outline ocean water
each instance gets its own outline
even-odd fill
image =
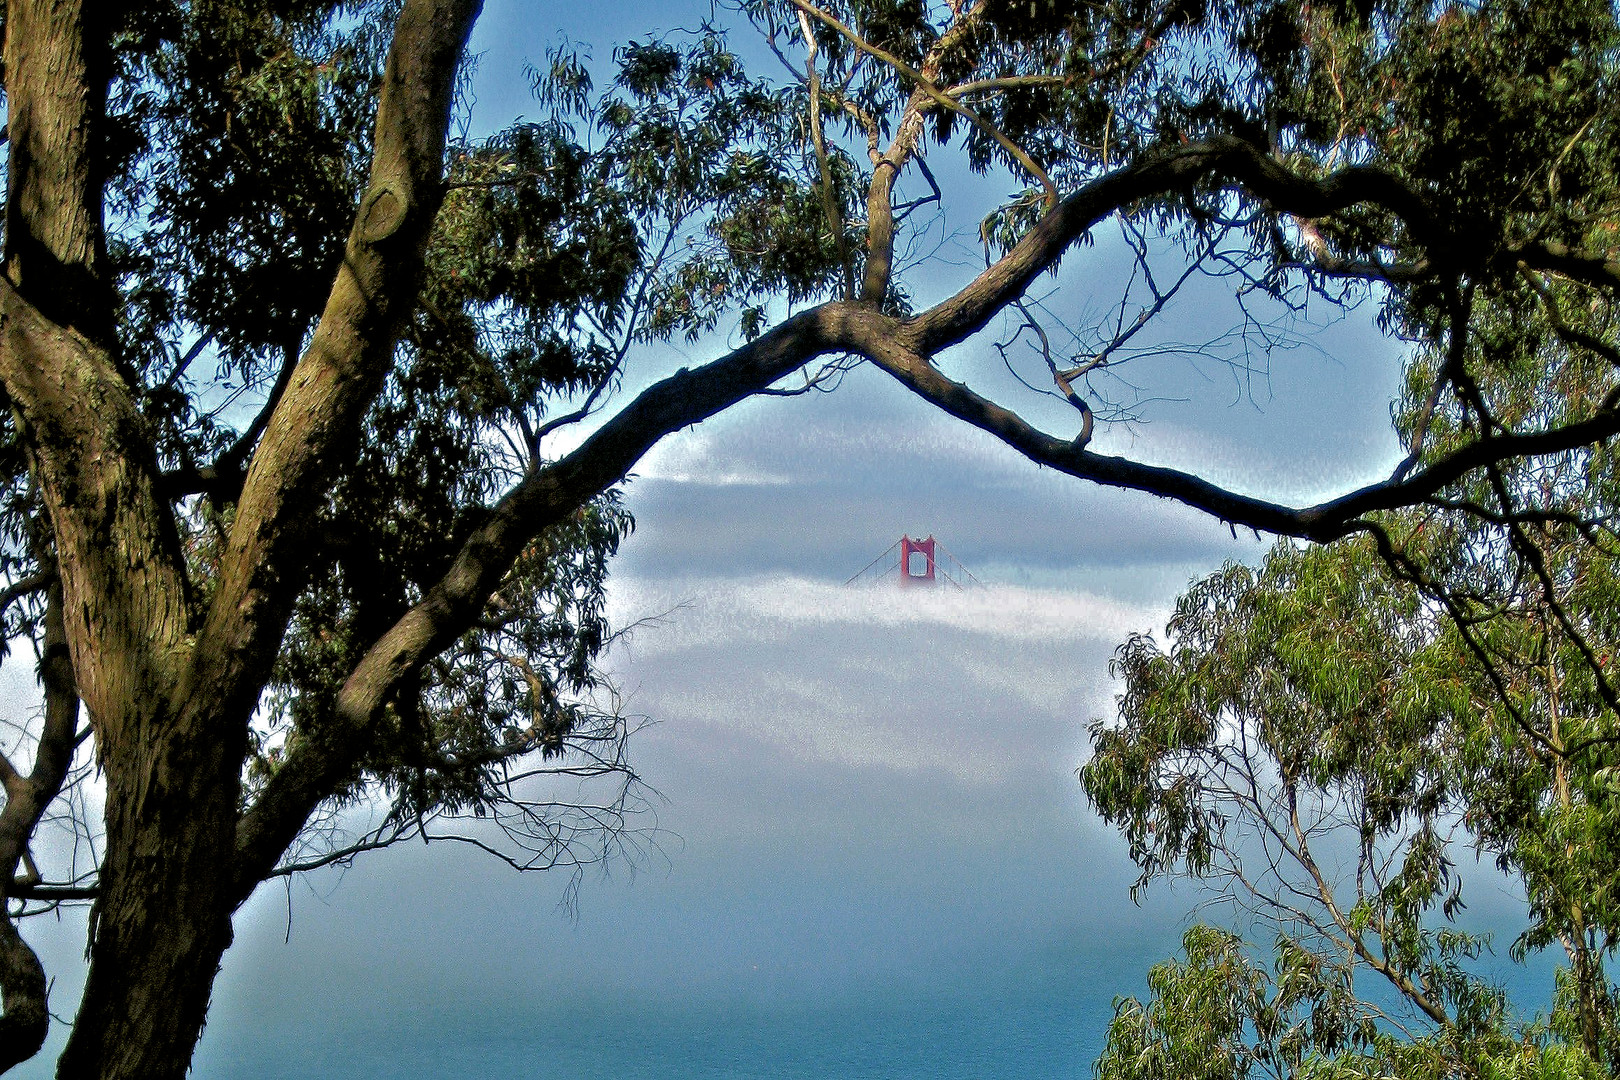
[[[951,986],[844,987],[832,1002],[779,993],[753,999],[704,993],[672,998],[665,993],[643,999],[527,1001],[469,1016],[440,1013],[429,1002],[366,1023],[298,1032],[238,1030],[233,1036],[203,1040],[194,1075],[232,1080],[299,1080],[354,1076],[391,1080],[443,1077],[542,1078],[549,1080],[1069,1080],[1089,1078],[1118,995],[1145,993],[1146,951],[1139,942],[1120,941],[1115,952],[1069,964],[961,977]],[[1548,998],[1551,964],[1533,962],[1529,969],[1503,963],[1510,993],[1532,1012]]]
[[[1001,1077],[1040,1080],[1088,1077],[1112,1013],[1113,992],[1094,980],[1075,978],[1065,987],[1001,984],[985,992],[966,985],[942,992],[866,994],[840,1002],[715,1000],[534,1003],[526,1008],[494,1011],[474,1023],[431,1014],[390,1017],[367,1028],[328,1033],[316,1045],[279,1040],[275,1046],[216,1042],[201,1049],[195,1075],[245,1080],[295,1080],[360,1075],[385,1080],[431,1077],[543,1077],[549,1080],[836,1080],[972,1080]]]
[[[353,1076],[392,1080],[444,1077],[546,1078],[550,1080],[1013,1080],[1085,1080],[1103,1043],[1114,996],[1092,989],[1063,999],[943,997],[921,1000],[828,1005],[760,1006],[717,1002],[539,1008],[532,1013],[489,1018],[487,1030],[446,1031],[441,1018],[426,1014],[355,1031],[323,1044],[226,1048],[217,1044],[200,1054],[195,1075],[243,1080],[299,1080]]]

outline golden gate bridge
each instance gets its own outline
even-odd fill
[[[928,587],[945,586],[960,589],[984,586],[941,542],[931,535],[924,539],[916,539],[905,534],[866,567],[845,582],[845,586],[867,586],[895,580],[900,587]]]

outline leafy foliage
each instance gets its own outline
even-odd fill
[[[1149,976],[1150,1000],[1147,1005],[1132,998],[1118,1000],[1106,1047],[1095,1064],[1095,1075],[1105,1080],[1183,1075],[1211,1080],[1257,1076],[1294,1077],[1303,1080],[1370,1080],[1387,1077],[1419,1079],[1477,1075],[1497,1080],[1592,1080],[1609,1074],[1573,1042],[1557,1039],[1542,1027],[1516,1039],[1503,1033],[1500,997],[1487,995],[1489,1023],[1466,1034],[1456,1027],[1412,1038],[1370,1016],[1343,968],[1327,963],[1286,935],[1278,938],[1271,969],[1257,964],[1247,943],[1227,932],[1201,923],[1190,928],[1183,939],[1184,959],[1157,964]]]
[[[1104,817],[1122,830],[1146,881],[1179,872],[1210,879],[1278,929],[1275,976],[1258,971],[1236,939],[1221,938],[1223,953],[1189,938],[1186,965],[1164,968],[1151,1006],[1128,1005],[1115,1022],[1113,1061],[1146,1038],[1143,1016],[1176,1015],[1149,1025],[1181,1052],[1176,1022],[1215,1038],[1188,980],[1238,970],[1267,990],[1244,997],[1223,1040],[1288,1075],[1453,1075],[1588,1074],[1614,1060],[1615,990],[1603,972],[1616,943],[1612,883],[1620,874],[1613,740],[1566,742],[1569,731],[1614,730],[1605,705],[1564,695],[1544,606],[1501,614],[1484,633],[1541,637],[1542,667],[1516,673],[1511,701],[1500,697],[1444,609],[1389,573],[1373,542],[1304,550],[1281,545],[1259,570],[1234,565],[1192,587],[1169,622],[1170,651],[1141,635],[1121,646],[1115,669],[1126,681],[1118,723],[1093,725],[1095,755],[1081,772],[1087,793]],[[1560,943],[1571,960],[1549,1028],[1516,1035],[1497,992],[1468,972],[1483,943],[1445,925],[1464,907],[1453,855],[1460,833],[1522,883],[1530,902],[1529,925],[1513,946],[1514,955]],[[1379,997],[1350,992],[1359,967],[1376,972],[1432,1032],[1409,1043],[1385,1023]],[[1276,1014],[1299,984],[1313,999],[1310,1037],[1288,1038]],[[1100,1075],[1136,1075],[1112,1063]]]

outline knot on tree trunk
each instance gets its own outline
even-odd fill
[[[393,181],[381,181],[370,190],[363,201],[359,217],[359,235],[367,243],[376,243],[386,239],[395,233],[405,221],[410,204],[407,194]]]

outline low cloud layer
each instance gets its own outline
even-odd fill
[[[800,762],[800,767],[864,770],[878,788],[897,774],[935,775],[969,787],[1016,783],[1031,775],[1073,770],[1083,725],[1106,704],[1105,657],[1125,635],[1163,620],[1161,611],[1082,593],[997,586],[959,590],[948,588],[847,587],[802,578],[698,579],[624,588],[614,606],[623,613],[669,611],[657,624],[640,630],[613,663],[631,709],[658,718],[672,741],[744,758],[767,752]],[[926,817],[934,808],[916,804],[909,812]],[[763,791],[756,798],[770,803],[776,794]]]

